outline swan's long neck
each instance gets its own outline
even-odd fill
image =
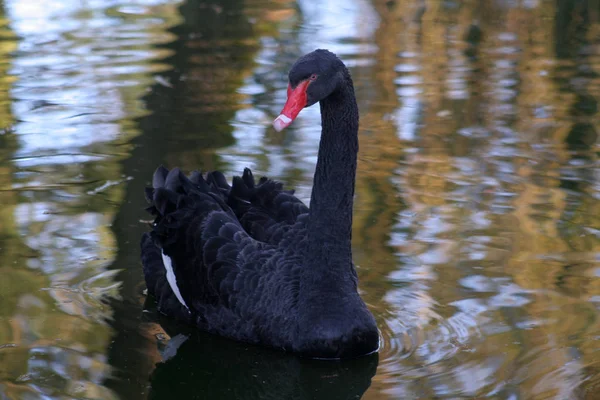
[[[351,79],[348,74],[347,85],[320,102],[322,125],[322,131],[310,205],[309,230],[309,253],[307,259],[312,268],[318,267],[322,274],[313,271],[313,277],[327,281],[328,276],[335,280],[341,274],[348,274],[351,266],[351,239],[353,200],[357,162],[359,115]]]

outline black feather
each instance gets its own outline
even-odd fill
[[[249,168],[245,168],[242,177],[243,181],[248,188],[253,189],[255,185],[253,174]]]
[[[156,170],[153,176],[152,187],[155,188],[163,187],[165,184],[165,180],[167,175],[169,171],[163,166],[161,164]]]
[[[224,175],[219,171],[213,171],[208,174],[207,179],[208,180],[209,184],[213,184],[215,187],[228,190],[229,186]]]

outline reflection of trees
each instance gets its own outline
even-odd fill
[[[200,168],[207,170],[222,167],[214,155],[214,149],[224,147],[234,143],[230,121],[239,107],[243,96],[237,92],[254,63],[254,56],[260,45],[256,30],[250,22],[243,4],[236,0],[226,1],[184,2],[179,10],[184,18],[183,23],[171,30],[179,39],[168,46],[175,54],[167,61],[175,67],[167,76],[173,87],[168,89],[155,87],[154,93],[147,97],[148,106],[157,112],[152,116],[139,122],[142,129],[176,140],[166,140],[167,150],[156,145],[166,156],[165,161],[170,164],[176,164],[185,170]]]
[[[374,4],[381,20],[374,38],[379,50],[374,56],[375,60],[372,66],[360,68],[354,73],[361,115],[360,148],[356,187],[356,195],[353,226],[354,260],[359,267],[360,285],[365,291],[366,301],[372,307],[378,307],[388,287],[384,284],[386,275],[396,266],[397,261],[393,250],[389,245],[391,232],[402,205],[394,180],[404,150],[403,144],[398,138],[397,131],[401,129],[396,118],[396,111],[399,107],[397,94],[394,88],[396,60],[395,55],[402,51],[403,44],[399,39],[405,27],[397,24],[398,13],[391,12],[386,4]]]
[[[565,299],[560,305],[563,312],[571,314],[565,325],[580,332],[575,340],[566,339],[563,343],[577,348],[584,356],[578,360],[580,380],[591,380],[586,387],[592,388],[600,382],[600,366],[597,361],[595,345],[584,339],[597,334],[600,326],[596,307],[589,301],[600,294],[600,279],[589,279],[589,274],[597,268],[597,259],[594,255],[599,250],[600,202],[594,192],[598,192],[597,155],[598,132],[599,69],[597,62],[597,53],[590,53],[589,49],[597,44],[596,32],[600,23],[598,2],[571,2],[557,0],[555,23],[556,46],[555,51],[557,58],[562,61],[556,69],[554,80],[562,93],[572,93],[572,98],[568,103],[570,117],[560,137],[566,154],[562,157],[564,161],[560,175],[560,187],[566,191],[563,209],[557,225],[559,235],[566,245],[568,256],[559,261],[555,276],[555,284]],[[585,321],[573,315],[588,315]]]
[[[114,104],[105,100],[124,101],[123,108],[132,114],[141,112],[135,106],[144,78],[143,73],[105,77],[106,69],[119,64],[133,33],[136,39],[143,35],[151,42],[155,33],[142,30],[128,31],[136,23],[123,16],[121,24],[94,30],[93,24],[87,25],[86,18],[100,18],[100,15],[62,13],[59,21],[79,27],[65,36],[45,26],[41,35],[61,37],[33,48],[37,62],[22,62],[30,56],[31,42],[39,43],[38,31],[31,29],[19,39],[25,44],[18,53],[8,55],[17,45],[7,27],[4,13],[0,12],[0,83],[0,128],[11,127],[11,132],[0,131],[0,245],[3,257],[0,285],[0,378],[4,394],[10,398],[34,398],[43,394],[53,397],[67,396],[111,399],[114,394],[100,384],[110,371],[104,355],[112,333],[105,320],[111,317],[111,310],[102,302],[105,295],[114,295],[117,286],[112,273],[104,270],[114,257],[114,237],[108,226],[115,206],[123,197],[121,172],[118,155],[122,150],[118,142],[133,133],[127,121],[111,114]],[[102,54],[108,61],[99,66],[96,57],[82,58],[80,69],[75,69],[65,53],[93,51],[95,55]],[[119,78],[134,84],[114,90],[93,91],[99,86],[112,88]],[[6,70],[20,64],[19,77],[7,76]],[[125,134],[116,141],[111,135],[121,129]],[[54,14],[41,12],[40,18],[53,19]],[[139,44],[137,54],[144,54],[146,44]],[[22,24],[18,16],[10,24]],[[10,112],[11,108],[18,111],[14,118]],[[144,58],[139,64],[151,64]],[[75,96],[81,101],[70,103]],[[103,36],[107,31],[110,42]]]
[[[445,8],[443,2],[428,1],[418,29],[405,24],[397,62],[399,97],[408,92],[423,99],[422,127],[418,130],[413,151],[406,156],[407,165],[401,168],[401,191],[410,211],[397,233],[410,240],[398,242],[398,251],[414,256],[430,269],[429,277],[422,272],[427,269],[405,264],[392,279],[399,288],[388,291],[388,298],[397,302],[397,318],[409,320],[413,311],[431,318],[422,337],[411,343],[416,354],[388,367],[402,372],[401,380],[420,375],[419,365],[436,360],[430,368],[441,373],[423,379],[451,389],[452,393],[481,394],[503,379],[517,379],[522,396],[553,395],[570,399],[578,394],[588,377],[598,374],[596,366],[588,371],[582,367],[594,362],[589,337],[598,334],[597,310],[591,300],[600,290],[598,279],[590,278],[597,263],[594,256],[598,250],[598,203],[595,180],[598,82],[592,40],[598,27],[596,2],[540,2],[534,5],[467,1],[455,9]],[[477,350],[461,358],[464,368],[456,369],[446,361],[455,355],[465,337]],[[511,327],[508,332],[478,334],[491,320]],[[408,0],[391,3],[406,16],[422,2]],[[449,338],[439,342],[429,333],[438,331],[437,325],[449,332]],[[427,387],[399,383],[395,394]],[[469,372],[479,370],[478,383],[465,386]],[[404,54],[412,52],[417,62],[404,60]],[[458,341],[454,349],[448,349],[448,341]],[[556,29],[546,22],[554,17]]]
[[[0,238],[2,250],[5,259],[14,259],[14,246],[9,244],[19,239],[16,231],[14,221],[14,206],[16,202],[16,193],[9,190],[12,182],[13,168],[12,164],[8,162],[17,145],[15,136],[12,132],[12,126],[14,122],[14,118],[11,113],[10,106],[9,90],[13,79],[7,73],[10,67],[8,55],[16,49],[17,45],[13,34],[8,27],[8,21],[4,14],[2,3],[0,3],[0,205]]]

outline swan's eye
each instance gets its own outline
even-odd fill
[[[317,74],[312,74],[309,79],[312,81],[316,80],[318,76]]]

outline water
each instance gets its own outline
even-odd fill
[[[12,399],[82,398],[353,399],[593,399],[600,388],[600,204],[598,124],[600,57],[597,38],[600,21],[598,2],[526,0],[519,1],[329,0],[316,8],[313,2],[140,0],[26,2],[7,0],[0,2],[0,282],[0,397]],[[157,165],[222,170],[231,176],[247,166],[288,183],[305,201],[309,198],[320,129],[318,108],[307,109],[289,129],[278,135],[268,125],[285,100],[286,72],[297,56],[318,46],[336,51],[351,67],[361,112],[360,152],[353,238],[361,291],[378,322],[383,338],[380,354],[346,363],[314,362],[189,331],[162,319],[145,297],[137,244],[147,225],[143,189]]]

